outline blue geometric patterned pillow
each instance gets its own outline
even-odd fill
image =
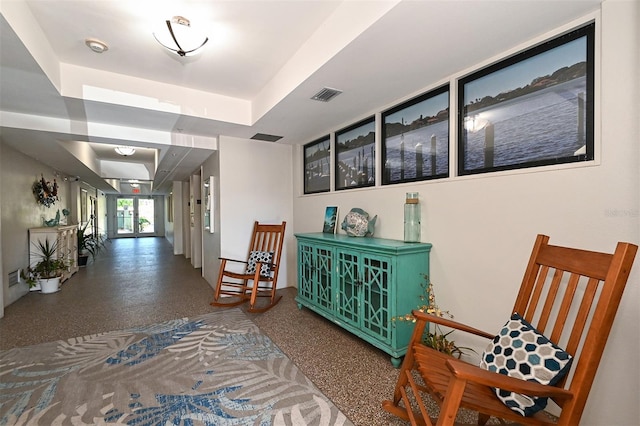
[[[249,274],[254,274],[256,270],[256,262],[263,262],[261,266],[260,275],[264,277],[270,277],[271,269],[271,265],[273,258],[274,252],[260,251],[251,251],[249,256],[246,273]]]
[[[518,314],[514,313],[510,319],[486,349],[482,356],[480,367],[485,369],[521,379],[540,383],[554,385],[568,372],[572,359],[571,355],[551,342]],[[545,408],[547,403],[547,397],[532,397],[495,388],[495,393],[502,402],[514,411],[524,416],[529,416]]]

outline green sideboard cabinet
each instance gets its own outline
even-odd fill
[[[297,242],[298,293],[296,299],[299,308],[307,307],[389,354],[393,365],[398,367],[406,351],[413,327],[411,323],[401,322],[392,322],[391,318],[411,312],[421,304],[420,297],[425,292],[421,286],[424,282],[424,275],[429,275],[429,256],[432,245],[427,243],[408,243],[391,239],[351,237],[339,234],[311,233],[307,234],[296,234]]]

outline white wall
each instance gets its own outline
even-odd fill
[[[219,259],[220,255],[220,236],[221,232],[220,221],[220,200],[218,195],[220,190],[219,187],[220,178],[219,173],[218,151],[216,151],[202,164],[201,171],[203,181],[208,181],[210,176],[214,176],[213,205],[211,220],[213,224],[214,233],[212,233],[207,230],[203,233],[203,249],[202,276],[213,288],[217,281],[220,263]],[[206,198],[203,194],[203,203]],[[210,188],[203,188],[204,191]]]
[[[4,297],[5,289],[4,276],[5,276],[3,264],[4,264],[2,237],[2,207],[3,203],[1,197],[1,192],[0,194],[0,277],[4,277],[0,281],[2,284],[2,291],[0,291],[0,318],[4,318]],[[3,152],[2,142],[0,137],[0,164],[2,164]],[[0,190],[3,185],[3,175],[0,171]],[[6,285],[8,288],[8,283]]]
[[[174,245],[174,224],[173,219],[169,223],[169,219],[173,214],[172,208],[173,200],[173,194],[165,196],[163,204],[165,213],[164,218],[164,227],[165,231],[164,236],[169,241],[172,246]]]
[[[340,211],[339,223],[351,207],[360,207],[378,217],[376,237],[403,239],[403,205],[406,191],[419,191],[422,210],[422,241],[434,243],[431,258],[431,277],[440,307],[451,311],[459,320],[489,331],[500,329],[510,314],[536,234],[543,233],[551,236],[551,243],[612,252],[618,240],[638,243],[640,206],[639,190],[640,174],[638,113],[640,94],[638,78],[640,44],[638,30],[640,15],[638,3],[630,1],[605,1],[602,8],[602,19],[596,30],[602,32],[601,47],[597,49],[601,59],[600,80],[597,92],[596,138],[601,142],[600,164],[587,167],[544,168],[514,173],[497,173],[412,184],[406,184],[294,197],[295,232],[320,232],[325,206],[338,204]],[[640,365],[640,337],[638,331],[640,321],[639,260],[633,270],[581,423],[585,425],[640,425]],[[296,193],[301,195],[301,148],[297,147],[294,159]],[[458,334],[455,341],[463,346],[473,345],[481,354],[484,348]],[[384,105],[378,111],[393,105]]]
[[[183,195],[182,182],[174,181],[173,184],[173,217],[174,221],[173,223],[174,239],[173,243],[174,251],[174,255],[184,254],[183,221],[183,209],[182,205],[183,201]]]
[[[57,210],[61,211],[69,206],[69,184],[57,178],[59,201],[49,208],[43,206],[37,203],[32,191],[32,185],[43,174],[46,180],[52,182],[54,178],[54,170],[0,142],[1,160],[0,174],[2,174],[0,195],[2,232],[0,236],[2,251],[2,280],[3,306],[7,306],[28,292],[26,282],[8,288],[8,277],[9,273],[28,266],[29,251],[28,232],[29,228],[42,226],[44,218],[48,220],[55,217]]]
[[[202,268],[202,238],[203,234],[201,212],[202,201],[201,190],[201,181],[200,170],[198,173],[191,176],[190,179],[190,199],[192,203],[190,207],[193,213],[190,222],[192,225],[190,229],[191,241],[191,263],[194,268]]]
[[[190,259],[192,254],[191,251],[191,224],[190,201],[191,203],[190,194],[190,184],[187,180],[186,182],[181,182],[182,188],[182,199],[180,205],[182,209],[182,244],[185,258]]]
[[[277,287],[296,286],[296,247],[293,235],[292,174],[292,146],[221,136],[219,156],[220,172],[220,238],[221,256],[236,259],[246,259],[254,221],[266,223],[279,223],[286,220],[287,225],[280,272]]]

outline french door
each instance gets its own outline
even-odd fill
[[[153,198],[149,197],[141,197],[136,196],[132,197],[117,197],[116,207],[117,237],[129,237],[152,236],[156,236],[155,217],[155,202]]]

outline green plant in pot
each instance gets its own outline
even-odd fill
[[[79,227],[77,234],[78,262],[79,266],[86,266],[89,255],[93,258],[105,247],[104,242],[104,238],[102,235],[91,233],[86,233],[88,227],[90,223],[90,221]]]
[[[459,358],[467,351],[476,352],[472,348],[457,346],[454,341],[449,339],[450,334],[455,330],[444,333],[436,323],[432,332],[430,323],[422,339],[422,343],[429,347],[445,354]],[[440,317],[454,318],[450,312],[441,310],[437,304],[435,298],[435,293],[432,284],[427,276],[423,274],[423,281],[421,285],[423,292],[420,296],[421,305],[417,306],[417,310],[431,314]],[[393,317],[391,321],[398,321],[417,322],[412,313]]]
[[[47,239],[43,241],[38,241],[34,244],[35,250],[32,255],[39,259],[35,265],[28,268],[22,272],[22,276],[28,284],[31,290],[35,290],[39,289],[44,293],[50,293],[58,290],[61,278],[63,273],[68,267],[64,260],[58,257],[58,241],[51,243]]]

